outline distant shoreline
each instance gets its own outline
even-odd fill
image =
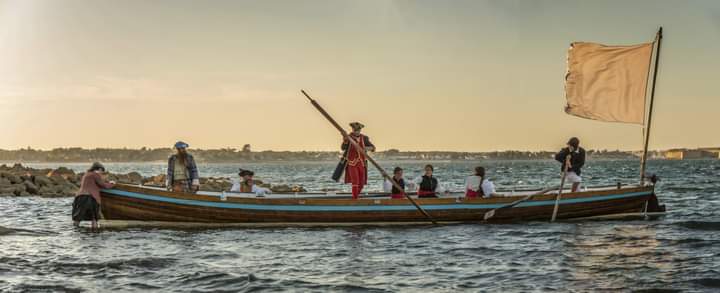
[[[110,163],[160,163],[167,162],[167,158],[175,151],[170,148],[113,149],[107,148],[88,149],[78,148],[59,148],[51,150],[37,150],[28,148],[16,150],[0,150],[0,162],[12,163],[16,162],[31,163],[80,163],[96,161]],[[254,163],[317,162],[335,162],[342,156],[340,151],[250,151],[251,146],[247,145],[240,150],[231,148],[206,150],[200,149],[190,149],[198,163]],[[499,160],[507,161],[530,160],[551,160],[556,152],[546,151],[513,151],[469,152],[439,151],[401,151],[396,148],[372,153],[373,158],[383,161],[434,161],[476,161]],[[720,148],[706,148],[702,149],[679,149],[663,151],[648,151],[648,159],[681,159],[718,158],[720,154]],[[588,159],[595,160],[638,160],[642,153],[637,151],[601,150],[587,150]]]

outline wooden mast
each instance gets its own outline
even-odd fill
[[[648,111],[648,115],[646,124],[644,126],[644,146],[642,155],[641,159],[640,174],[640,184],[644,186],[647,159],[647,155],[649,143],[653,111],[655,90],[656,86],[656,81],[658,70],[662,36],[662,27],[660,27],[657,33],[656,38],[657,45],[655,55],[655,60],[651,91],[649,108]]]

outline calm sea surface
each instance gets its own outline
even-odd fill
[[[327,291],[421,292],[494,291],[506,292],[549,291],[621,291],[666,290],[720,292],[720,160],[699,160],[695,161],[650,161],[649,171],[662,177],[657,189],[660,201],[668,207],[667,217],[655,221],[556,223],[540,222],[498,225],[477,224],[433,227],[377,228],[163,230],[159,229],[104,230],[98,233],[72,228],[69,218],[71,199],[0,197],[0,292],[96,292],[113,290],[147,292]],[[328,179],[334,163],[306,163],[226,165],[222,164],[200,165],[202,176],[234,176],[238,167],[254,169],[258,179],[276,184],[301,184],[311,190],[342,187]],[[507,189],[552,185],[559,181],[559,165],[550,161],[482,161],[498,188]],[[584,179],[591,185],[637,182],[637,161],[590,161],[584,171]],[[463,179],[478,162],[435,162],[436,174],[448,188],[460,189]],[[137,171],[147,176],[163,173],[163,164],[136,164],[106,164],[110,171],[119,173]],[[407,177],[419,176],[422,162],[383,162],[388,169],[398,165],[405,167]],[[379,173],[371,172],[370,189],[380,189]],[[87,168],[86,164],[62,164],[78,170]],[[59,164],[33,164],[34,167],[55,167]]]

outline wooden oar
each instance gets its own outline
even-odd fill
[[[553,212],[551,219],[551,222],[555,222],[556,218],[559,208],[559,204],[561,199],[565,181],[570,164],[571,152],[566,156],[564,163],[560,186],[558,190],[558,194],[557,194]]]
[[[515,201],[508,204],[495,209],[489,211],[484,214],[484,220],[486,221],[494,216],[496,211],[499,210],[504,209],[511,208],[523,202],[527,201],[531,199],[535,196],[544,194],[548,192],[557,188],[557,186],[553,187],[547,188],[527,196],[521,199]]]
[[[321,114],[341,133],[343,137],[349,142],[357,149],[361,150],[365,157],[375,166],[385,179],[390,181],[394,186],[400,190],[405,190],[371,157],[370,157],[364,147],[360,146],[354,139],[352,139],[346,131],[313,99],[303,90],[301,90],[302,93]],[[420,212],[431,222],[434,224],[437,224],[430,214],[429,214],[413,199],[408,195],[403,192],[405,196],[416,208]]]

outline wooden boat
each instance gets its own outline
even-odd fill
[[[269,224],[279,226],[307,225],[337,225],[390,224],[428,224],[428,220],[406,199],[391,199],[386,193],[369,194],[355,201],[347,194],[319,193],[299,193],[275,194],[259,197],[254,194],[221,192],[200,192],[196,194],[171,192],[164,189],[120,184],[112,189],[102,190],[102,209],[105,219],[113,220],[215,223]],[[558,219],[572,219],[610,215],[636,214],[653,215],[664,212],[664,206],[659,205],[652,186],[629,186],[596,188],[574,193],[564,192],[559,206]],[[438,223],[484,222],[483,217],[485,212],[504,206],[528,195],[535,191],[525,191],[509,196],[489,198],[467,198],[461,193],[452,193],[436,198],[415,199]],[[499,209],[488,222],[547,221],[551,218],[557,193],[557,189],[553,193],[538,195],[511,208]]]

